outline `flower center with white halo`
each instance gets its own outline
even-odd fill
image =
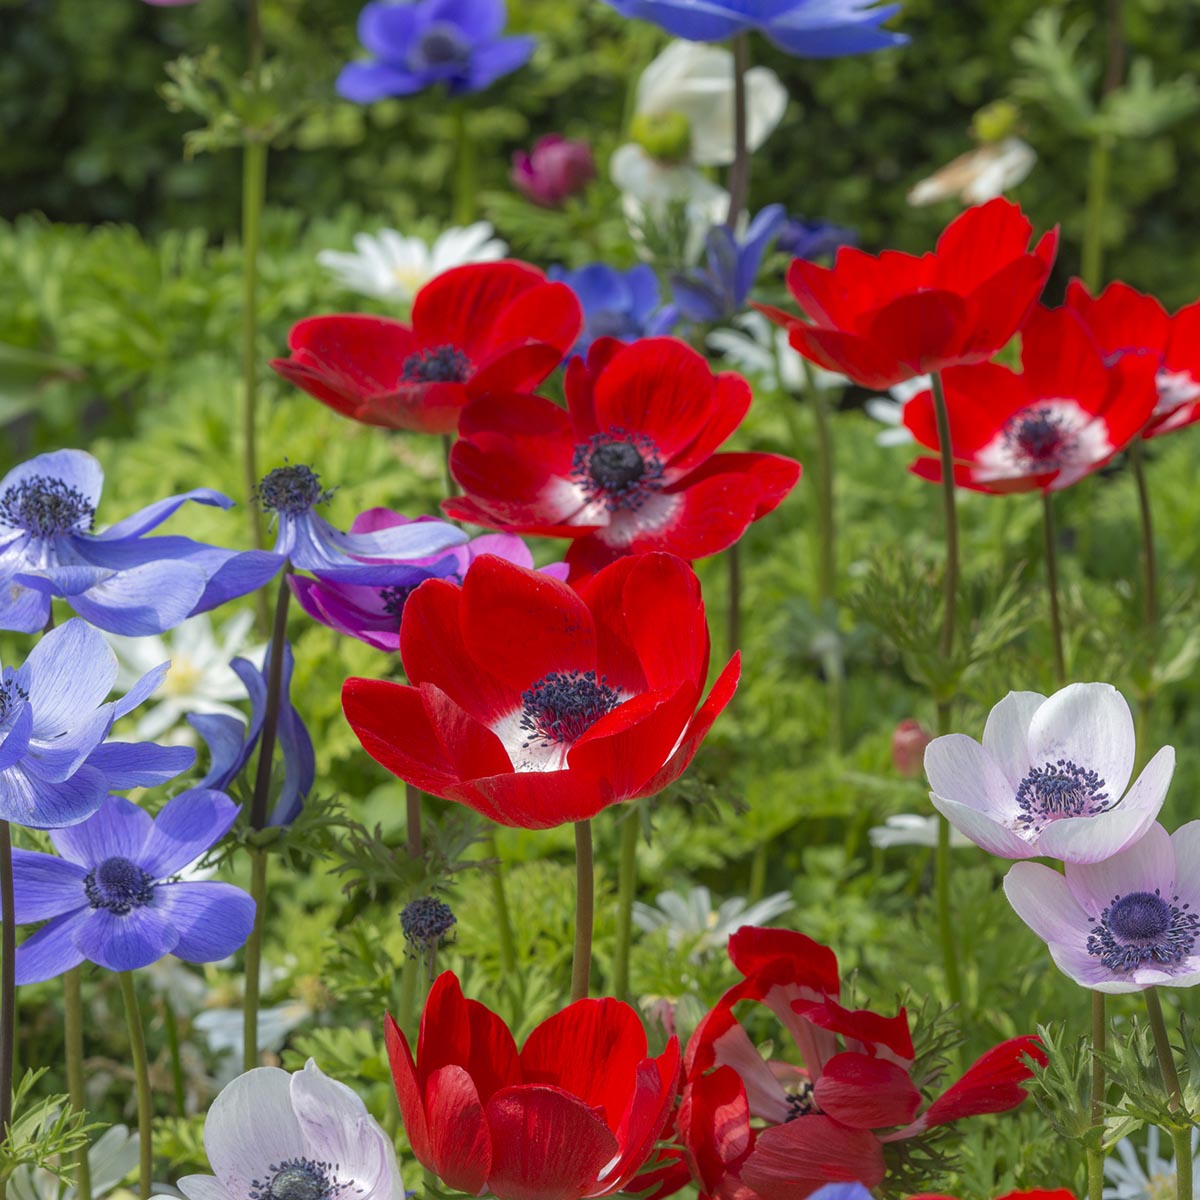
[[[413,68],[465,67],[470,61],[471,47],[458,27],[452,23],[435,21],[428,26],[411,53],[410,64]]]
[[[1165,967],[1177,965],[1190,955],[1200,932],[1200,916],[1189,911],[1190,904],[1178,904],[1179,896],[1172,896],[1168,902],[1157,889],[1153,892],[1141,891],[1115,896],[1090,932],[1087,942],[1087,951],[1111,971],[1125,975],[1145,963]]]
[[[1111,809],[1113,803],[1105,790],[1106,784],[1096,772],[1082,767],[1067,759],[1060,759],[1030,769],[1017,788],[1015,799],[1020,812],[1014,821],[1018,832],[1036,835],[1049,823],[1063,818],[1096,816]]]
[[[550,672],[521,694],[523,707],[519,723],[527,735],[524,746],[569,746],[578,740],[591,726],[621,703],[620,693],[608,685],[604,677],[598,679],[594,671]]]
[[[1154,415],[1160,417],[1200,398],[1200,384],[1188,371],[1173,371],[1162,367],[1156,374],[1157,398]]]
[[[1113,452],[1104,422],[1096,419],[1072,399],[1048,399],[1029,406],[1015,413],[977,455],[977,476],[980,480],[1001,479],[1053,472],[1100,462]]]
[[[594,434],[574,448],[571,478],[580,488],[589,502],[602,504],[611,513],[621,511],[636,511],[652,496],[660,492],[664,484],[664,470],[656,443],[645,434],[631,434],[618,427],[613,427],[605,432]]]
[[[1074,461],[1077,439],[1077,430],[1064,412],[1047,406],[1022,411],[1005,425],[1004,435],[1014,461],[1031,470],[1056,470]]]
[[[85,893],[92,909],[105,909],[117,915],[124,915],[149,903],[152,897],[155,879],[126,857],[112,856],[105,859],[84,878]]]
[[[249,1200],[331,1200],[347,1191],[362,1192],[362,1188],[339,1183],[336,1177],[337,1164],[302,1157],[286,1160],[268,1167],[269,1176],[264,1180],[253,1180],[249,1192]]]
[[[326,502],[333,496],[333,489],[322,489],[319,475],[305,464],[288,464],[271,471],[261,480],[255,494],[255,498],[262,509],[293,517],[302,516],[318,505]]]
[[[464,382],[472,375],[471,359],[461,350],[449,344],[415,352],[406,357],[402,364],[400,382]]]
[[[96,508],[78,489],[58,478],[34,474],[7,488],[0,497],[0,518],[11,527],[22,529],[35,538],[50,538],[91,531]]]

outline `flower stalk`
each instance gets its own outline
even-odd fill
[[[1090,1119],[1094,1130],[1103,1127],[1105,1116],[1106,1077],[1102,1057],[1105,1051],[1107,1038],[1106,999],[1104,992],[1092,991],[1092,1062],[1090,1108]],[[1104,1153],[1099,1147],[1088,1149],[1086,1155],[1088,1190],[1088,1200],[1102,1200],[1104,1184]]]
[[[1042,492],[1043,509],[1044,546],[1046,577],[1049,603],[1050,623],[1054,656],[1056,685],[1060,688],[1066,684],[1066,671],[1063,632],[1059,596],[1059,578],[1057,560],[1057,535],[1052,495],[1047,491]]]
[[[1172,1115],[1177,1115],[1182,1107],[1182,1090],[1157,988],[1152,986],[1144,991],[1145,1002],[1164,1085],[1167,1091],[1169,1109]],[[1193,1200],[1192,1159],[1190,1125],[1179,1123],[1170,1129],[1175,1158],[1177,1200]]]
[[[423,858],[424,848],[421,821],[421,791],[410,783],[405,784],[406,812],[406,846],[409,857],[413,859]]]
[[[258,1012],[260,1000],[260,980],[266,900],[267,855],[261,848],[251,850],[251,876],[250,893],[255,905],[254,925],[245,945],[243,1003],[243,1071],[258,1067]]]
[[[517,963],[515,941],[504,881],[501,860],[494,830],[489,828],[484,840],[485,852],[493,861],[493,866],[490,874],[494,905],[496,912],[496,922],[501,964],[507,976],[516,970]]]
[[[162,997],[164,1028],[167,1041],[172,1083],[172,1091],[176,1115],[180,1117],[186,1116],[186,1097],[185,1080],[180,1051],[180,1045],[177,1016],[168,995]]]
[[[64,1025],[65,1063],[71,1108],[78,1113],[87,1109],[83,1060],[84,1042],[83,1028],[82,969],[76,966],[64,974]],[[88,1147],[85,1143],[75,1154],[74,1189],[76,1200],[91,1200],[92,1193]]]
[[[15,909],[11,831],[8,821],[0,821],[0,1061],[0,1140],[6,1138],[12,1121],[13,1081],[15,1058],[16,991],[15,974]]]
[[[591,965],[594,907],[594,877],[592,837],[590,821],[575,821],[576,867],[577,886],[575,934],[572,969],[571,1003],[587,997],[589,989]]]
[[[465,227],[474,221],[476,212],[476,146],[470,129],[468,108],[465,100],[460,99],[453,106],[453,134],[456,153],[454,202],[455,223]]]
[[[245,143],[243,162],[242,230],[243,256],[241,349],[243,381],[243,470],[247,497],[253,495],[259,480],[257,443],[258,347],[258,263],[261,235],[261,221],[265,198],[268,147],[264,142],[251,139]],[[262,513],[258,506],[250,504],[251,532],[255,549],[264,549],[266,544]],[[265,613],[260,613],[260,623],[265,625]]]
[[[153,1147],[152,1106],[147,1052],[141,1015],[136,993],[132,972],[124,971],[117,973],[125,1008],[136,1084],[139,1137],[139,1200],[149,1200],[152,1189]]]
[[[631,808],[625,813],[621,829],[620,851],[618,871],[618,892],[612,994],[619,1000],[627,999],[629,979],[629,966],[632,930],[632,910],[636,892],[637,874],[637,849],[640,830],[640,822],[638,812]]]

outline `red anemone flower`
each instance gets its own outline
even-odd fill
[[[338,314],[308,318],[294,325],[289,336],[290,358],[273,360],[270,365],[282,376],[343,415],[367,424],[420,432],[453,433],[463,406],[473,397],[490,391],[519,392],[538,386],[562,360],[582,330],[583,317],[577,298],[566,284],[547,282],[541,270],[515,260],[462,265],[438,275],[419,291],[412,307],[411,324],[372,315]]]
[[[680,1070],[678,1041],[672,1036],[661,1056],[650,1057],[643,1025],[632,1007],[613,999],[584,999],[537,1025],[520,1051],[502,1019],[479,1002],[465,999],[454,973],[445,972],[434,982],[422,1015],[416,1062],[403,1033],[389,1015],[386,1020],[386,1043],[404,1125],[414,1156],[449,1187],[472,1196],[489,1194],[501,1200],[579,1200],[610,1195],[623,1189],[645,1163],[672,1112]]]
[[[1045,1058],[1036,1037],[1018,1037],[992,1048],[929,1107],[912,1076],[915,1053],[904,1008],[894,1018],[839,1005],[838,967],[833,951],[796,932],[745,927],[730,938],[730,956],[746,979],[729,990],[697,1028],[688,1045],[685,1063],[686,1086],[676,1122],[682,1155],[702,1196],[725,1200],[801,1200],[827,1183],[855,1182],[877,1187],[887,1175],[886,1145],[970,1115],[1006,1111],[1026,1098],[1021,1083],[1031,1077],[1026,1057]],[[764,1060],[733,1012],[736,1003],[752,999],[769,1007],[785,1025],[798,1047],[800,1063]]]
[[[973,490],[995,493],[1061,490],[1103,466],[1140,433],[1154,410],[1156,361],[1149,355],[1126,355],[1108,366],[1075,313],[1068,309],[1037,309],[1022,332],[1021,373],[993,363],[951,368],[943,374],[957,484]],[[924,392],[911,399],[904,409],[903,421],[920,444],[936,452],[940,447],[932,393]],[[921,478],[942,482],[940,459],[921,457],[910,468]]]
[[[605,337],[594,342],[586,359],[574,358],[566,371],[567,411],[541,396],[490,395],[472,403],[463,414],[451,460],[452,472],[466,494],[444,502],[444,510],[455,518],[498,529],[575,539],[566,555],[573,582],[624,555],[660,550],[691,560],[718,553],[739,539],[749,525],[774,509],[795,485],[801,465],[775,453],[715,453],[741,423],[752,399],[748,383],[735,373],[714,374],[703,356],[675,338],[648,338],[629,344]]]
[[[1067,288],[1066,307],[1077,313],[1108,363],[1132,354],[1150,355],[1156,365],[1157,400],[1153,415],[1141,436],[1149,438],[1180,429],[1200,420],[1200,301],[1180,309],[1172,318],[1158,300],[1118,281],[1111,284],[1097,297],[1092,297],[1080,280],[1073,280]]]
[[[394,774],[428,793],[464,804],[490,819],[509,826],[541,829],[588,819],[610,804],[655,794],[683,772],[737,685],[739,657],[728,663],[702,705],[711,645],[698,581],[688,565],[667,554],[628,557],[604,569],[579,589],[490,555],[476,558],[461,587],[437,578],[421,584],[404,605],[399,648],[411,686],[351,677],[342,688],[345,716],[369,754]]]
[[[842,373],[864,386],[880,391],[919,374],[989,359],[1019,331],[1043,291],[1057,248],[1057,229],[1047,233],[1029,250],[1033,227],[1018,206],[1001,197],[963,212],[941,235],[935,251],[919,257],[891,250],[875,256],[851,247],[841,247],[831,269],[797,258],[788,271],[788,288],[811,324],[781,310],[758,305],[764,313],[789,330],[791,346],[818,365]]]

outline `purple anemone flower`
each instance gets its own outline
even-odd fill
[[[640,264],[626,271],[620,271],[598,261],[570,271],[553,265],[548,272],[549,279],[566,283],[576,295],[584,314],[584,328],[571,354],[584,355],[594,340],[600,337],[614,337],[625,342],[669,333],[680,313],[672,306],[663,306],[657,275],[648,264]]]
[[[452,549],[447,556],[410,564],[415,576],[409,584],[379,587],[312,580],[298,576],[289,576],[289,583],[298,602],[308,615],[340,633],[354,637],[380,650],[398,651],[400,622],[405,602],[419,584],[430,578],[445,578],[460,583],[474,560],[481,554],[491,554],[528,569],[533,569],[533,556],[524,541],[515,535],[498,533],[483,535]],[[368,510],[358,516],[350,528],[354,534],[431,522],[436,519],[426,516],[410,519],[392,510],[381,507]],[[566,563],[556,563],[542,569],[547,575],[565,580],[568,570]]]
[[[18,948],[15,961],[18,984],[48,980],[88,960],[112,971],[128,971],[147,966],[170,953],[189,962],[217,962],[243,945],[253,926],[255,905],[249,894],[230,884],[212,881],[178,882],[170,881],[225,836],[239,808],[220,792],[192,789],[173,798],[154,819],[131,801],[113,795],[89,820],[50,835],[60,855],[14,850],[15,923],[48,922]]]
[[[394,96],[408,96],[442,83],[451,95],[476,93],[525,64],[535,50],[536,40],[528,36],[501,36],[506,22],[505,0],[419,0],[395,3],[376,1],[365,5],[358,20],[358,37],[374,60],[348,64],[339,75],[336,88],[341,97],[363,104]]]
[[[160,634],[192,615],[209,610],[258,588],[278,569],[277,559],[262,551],[237,552],[203,544],[181,536],[144,537],[188,501],[229,509],[234,502],[215,490],[201,488],[160,500],[97,534],[92,533],[104,479],[99,462],[81,450],[62,450],[40,455],[14,468],[0,482],[0,628],[30,633],[43,629],[51,613],[51,596],[62,596],[76,613],[108,632],[133,636]]]
[[[22,666],[0,671],[0,819],[35,828],[56,828],[82,822],[98,810],[111,789],[156,785],[172,778],[191,765],[196,755],[190,747],[105,741],[114,722],[137,707],[157,689],[169,667],[169,662],[144,675],[121,700],[105,703],[119,673],[116,656],[101,634],[81,620],[72,619],[41,637]]]
[[[1126,792],[1135,761],[1134,723],[1128,705],[1118,691],[1106,683],[1071,684],[1048,698],[1033,692],[1011,692],[990,711],[981,744],[961,733],[935,738],[926,748],[924,761],[933,804],[955,828],[990,853],[1014,860],[1048,855],[1066,862],[1093,863],[1108,858],[1136,842],[1156,820],[1165,800],[1175,766],[1175,750],[1164,746]]]
[[[1133,992],[1156,986],[1189,987],[1200,982],[1200,821],[1192,821],[1170,835],[1156,822],[1140,841],[1103,862],[1091,864],[1067,863],[1063,874],[1037,863],[1016,863],[1004,880],[1005,893],[1019,916],[1047,945],[1058,968],[1083,987],[1110,993]]]
[[[273,552],[277,565],[287,560],[294,568],[310,572],[323,580],[379,586],[406,586],[414,581],[413,562],[425,560],[466,541],[466,534],[455,525],[433,518],[396,527],[377,528],[366,532],[341,533],[314,511],[334,494],[321,486],[319,476],[306,465],[286,465],[270,471],[258,485],[257,503],[277,517],[277,534]]]
[[[246,688],[251,706],[249,723],[231,715],[211,713],[189,715],[187,719],[204,741],[210,753],[210,770],[198,787],[223,790],[229,788],[245,767],[259,742],[265,720],[271,652],[269,647],[261,671],[245,658],[237,657],[229,664]],[[284,780],[280,794],[268,818],[269,826],[286,826],[296,819],[315,782],[315,755],[311,736],[290,698],[294,661],[291,645],[285,641],[279,712],[276,729],[277,746],[284,765]]]
[[[722,41],[744,31],[759,31],[782,50],[797,56],[817,58],[838,57],[869,52],[906,43],[906,35],[881,28],[882,24],[900,11],[900,4],[880,4],[875,0],[607,0],[621,15],[651,21],[676,37],[701,42]]]

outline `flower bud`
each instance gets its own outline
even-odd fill
[[[596,168],[590,147],[586,142],[568,139],[556,134],[539,138],[531,152],[520,151],[514,154],[511,179],[515,187],[533,203],[549,208],[560,208],[570,196],[578,195],[596,175]]]
[[[923,728],[917,720],[908,718],[898,724],[893,734],[892,743],[892,758],[894,767],[899,774],[907,778],[916,778],[922,772],[925,749],[933,739],[933,735]]]

